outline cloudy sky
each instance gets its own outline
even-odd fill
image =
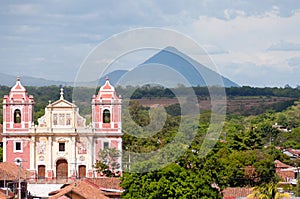
[[[56,0],[32,1],[2,0],[0,4],[0,72],[12,75],[26,75],[54,80],[73,81],[80,66],[89,53],[100,43],[115,34],[136,28],[151,27],[160,27],[175,30],[192,38],[210,54],[211,58],[217,66],[221,74],[236,82],[240,85],[282,87],[288,84],[293,87],[300,84],[300,0],[294,0],[194,0],[180,1],[166,0],[162,1],[158,0],[154,1],[147,0],[107,1],[98,0],[92,1]]]

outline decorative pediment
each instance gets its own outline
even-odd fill
[[[60,91],[61,91],[60,94],[60,99],[51,104],[50,104],[46,107],[52,107],[50,108],[59,107],[68,107],[72,108],[73,107],[77,107],[76,105],[64,99],[64,95],[63,88],[61,88]]]
[[[53,107],[51,108],[59,107],[59,108],[63,107],[67,108],[68,107],[72,108],[77,106],[76,105],[72,103],[65,100],[59,100],[53,103],[48,105],[48,107]]]

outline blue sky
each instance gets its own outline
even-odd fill
[[[282,87],[288,84],[292,86],[300,85],[300,0],[226,0],[222,1],[216,0],[192,0],[182,1],[160,0],[152,1],[148,0],[108,1],[97,0],[93,1],[55,0],[31,0],[25,1],[5,0],[0,2],[0,72],[12,75],[27,75],[55,80],[73,81],[80,66],[89,53],[93,49],[101,42],[115,34],[135,28],[152,27],[161,27],[175,30],[192,38],[198,43],[210,54],[211,58],[217,66],[221,74],[242,85],[259,86],[275,86]]]

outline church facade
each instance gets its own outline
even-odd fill
[[[60,99],[52,103],[50,102],[45,108],[45,115],[38,119],[38,124],[34,125],[34,97],[28,94],[25,88],[18,77],[16,84],[11,89],[8,95],[4,96],[3,103],[3,162],[21,162],[22,166],[30,171],[33,175],[28,178],[53,179],[65,179],[75,177],[95,177],[98,175],[93,167],[98,159],[98,153],[101,149],[110,148],[115,148],[120,152],[120,156],[117,161],[122,166],[122,128],[121,111],[122,101],[116,94],[114,87],[110,84],[107,77],[106,83],[101,87],[97,95],[92,96],[92,120],[91,124],[87,126],[84,118],[79,113],[79,108],[74,104],[64,99],[63,88],[60,92]],[[121,167],[114,172],[122,173]]]

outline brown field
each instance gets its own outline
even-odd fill
[[[264,110],[270,109],[272,106],[278,104],[289,101],[293,101],[297,100],[297,99],[285,97],[236,97],[238,98],[233,98],[227,99],[227,112],[230,113],[242,114],[245,115],[261,113]],[[135,99],[135,101],[137,101],[142,105],[148,107],[163,106],[167,106],[178,103],[178,101],[176,98],[172,99],[168,98],[152,99],[145,98],[141,99]],[[199,104],[200,110],[210,110],[211,108],[211,104],[210,100],[199,100]],[[215,103],[224,103],[224,102],[220,100],[216,100]],[[184,99],[183,98],[183,102],[186,102],[188,100]]]

